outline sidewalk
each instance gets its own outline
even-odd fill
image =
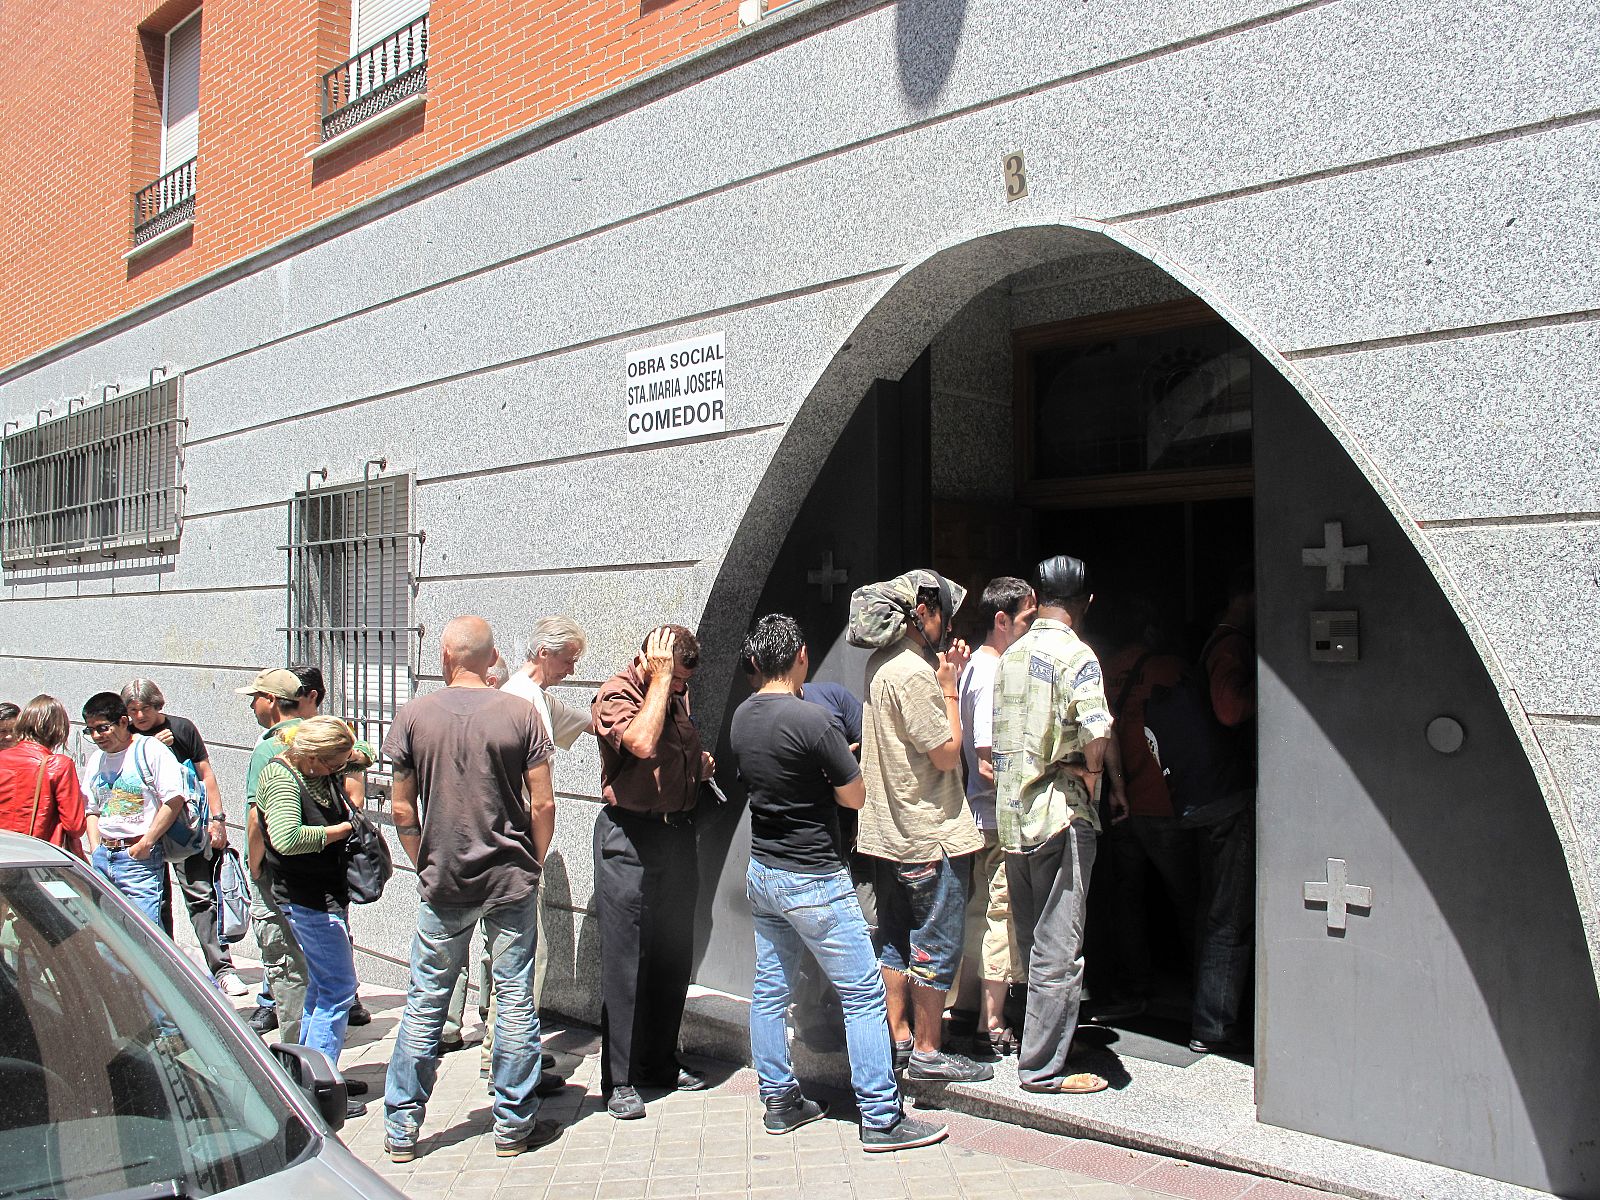
[[[556,1143],[511,1160],[494,1157],[489,1101],[475,1046],[445,1056],[415,1162],[391,1165],[383,1153],[381,1088],[404,997],[363,987],[373,1024],[352,1031],[342,1063],[346,1075],[371,1085],[369,1115],[348,1124],[340,1135],[349,1147],[414,1200],[648,1200],[682,1197],[835,1200],[1005,1200],[1035,1195],[1087,1200],[1239,1200],[1310,1200],[1324,1194],[1237,1173],[947,1112],[925,1113],[949,1125],[952,1137],[940,1146],[884,1155],[867,1155],[860,1148],[852,1103],[830,1092],[831,1116],[782,1138],[764,1132],[754,1072],[725,1063],[696,1059],[715,1086],[700,1093],[644,1093],[649,1112],[643,1121],[618,1122],[607,1115],[598,1092],[598,1035],[588,1027],[545,1027],[546,1044],[569,1084],[540,1111],[566,1127]]]

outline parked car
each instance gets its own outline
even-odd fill
[[[347,1088],[326,1056],[305,1047],[267,1046],[245,1026],[215,987],[175,946],[81,861],[39,840],[0,833],[0,1200],[152,1200],[217,1196],[306,1200],[404,1200],[402,1195],[344,1147],[334,1134],[344,1121]]]

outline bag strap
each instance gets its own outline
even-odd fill
[[[1117,700],[1112,710],[1114,720],[1119,718],[1123,708],[1133,688],[1142,679],[1142,668],[1154,652],[1146,650],[1134,663],[1123,685],[1119,692]]]
[[[34,830],[42,788],[51,754],[47,751],[45,755],[41,760],[37,777],[29,823],[28,828],[29,836],[35,836]]]

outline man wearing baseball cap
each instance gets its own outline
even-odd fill
[[[296,674],[284,668],[262,670],[248,686],[236,689],[237,694],[250,697],[251,711],[263,732],[253,751],[246,775],[246,826],[252,888],[251,924],[263,960],[263,981],[256,1008],[247,1019],[252,1028],[264,1036],[276,1027],[284,1043],[298,1043],[307,981],[307,969],[304,956],[271,892],[270,866],[264,861],[264,832],[256,802],[257,783],[263,769],[286,745],[281,735],[301,722],[296,714],[304,688]]]

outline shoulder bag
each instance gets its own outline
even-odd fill
[[[357,904],[371,903],[379,898],[394,869],[391,852],[379,826],[362,810],[357,808],[338,790],[352,828],[345,841],[346,879],[351,902]]]

